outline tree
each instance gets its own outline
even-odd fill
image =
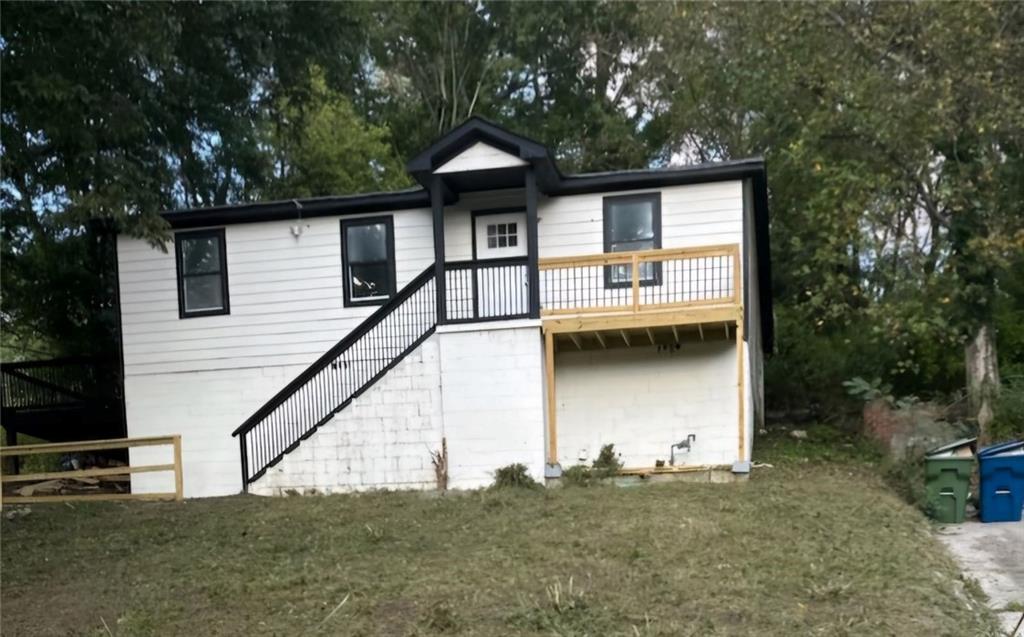
[[[168,233],[159,212],[176,207],[218,204],[257,198],[275,181],[273,155],[263,137],[274,106],[287,95],[290,104],[297,105],[309,84],[308,71],[315,62],[335,86],[351,92],[363,73],[362,5],[304,4],[67,3],[5,5],[0,30],[2,172],[0,203],[4,294],[0,308],[0,328],[21,343],[36,343],[55,354],[90,346],[96,351],[111,351],[113,333],[96,334],[98,308],[110,307],[112,271],[109,247],[96,247],[110,236],[97,234],[103,219],[132,234],[160,243]]]
[[[997,377],[990,315],[1008,259],[1021,248],[1020,156],[1022,123],[1021,48],[1022,8],[1011,4],[848,4],[676,5],[677,19],[668,22],[663,41],[690,45],[665,49],[658,69],[668,100],[664,116],[650,126],[662,132],[667,154],[688,152],[702,158],[727,158],[762,152],[768,156],[773,194],[773,249],[780,262],[777,298],[819,334],[841,336],[857,326],[872,326],[881,360],[888,345],[901,353],[886,372],[904,379],[903,387],[923,387],[922,351],[957,343],[966,347],[973,410],[984,430]],[[944,362],[931,370],[932,376],[948,366]]]
[[[324,75],[319,69],[312,69],[307,93],[301,101],[283,96],[275,106],[276,121],[270,127],[268,144],[275,156],[275,180],[264,189],[264,197],[274,199],[392,190],[408,186],[410,182],[402,162],[396,157],[388,128],[367,123],[356,112],[351,102],[346,96],[327,88]]]

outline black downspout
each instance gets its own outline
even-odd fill
[[[444,191],[441,177],[436,175],[432,178],[430,192],[432,209],[435,259],[435,278],[437,325],[443,325],[447,323],[446,300],[444,226]]]
[[[538,197],[535,170],[531,167],[526,170],[526,195],[528,266],[529,316],[535,319],[540,317],[540,297],[538,259]]]

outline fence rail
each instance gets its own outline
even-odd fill
[[[541,306],[543,315],[578,314],[595,312],[612,313],[641,312],[679,307],[738,303],[740,286],[739,246],[734,244],[693,249],[687,248],[598,254],[579,257],[551,258],[539,260]]]
[[[173,451],[173,463],[138,465],[12,475],[0,475],[0,483],[32,482],[68,478],[87,478],[155,472],[174,472],[174,490],[170,492],[150,493],[110,493],[26,496],[14,495],[3,495],[4,504],[96,500],[181,500],[183,496],[183,485],[181,439],[180,435],[39,444],[0,447],[0,458],[47,454],[65,454],[89,451],[111,450],[170,445]]]

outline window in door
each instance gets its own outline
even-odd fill
[[[508,223],[500,223],[488,224],[486,229],[487,233],[487,244],[490,249],[510,247],[514,247],[518,245],[518,225],[514,222]]]

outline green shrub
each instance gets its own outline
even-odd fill
[[[1024,438],[1024,378],[1014,378],[1002,386],[999,397],[996,403],[995,416],[990,428],[992,443]]]
[[[515,463],[497,469],[494,474],[495,476],[494,488],[521,488],[534,489],[540,487],[539,483],[530,476],[527,467],[521,463]]]
[[[590,468],[582,464],[577,464],[564,470],[561,477],[563,486],[587,487],[593,486],[597,481]]]
[[[615,453],[614,444],[609,444],[603,446],[597,458],[593,461],[592,465],[593,471],[601,477],[609,477],[615,475],[621,470],[622,466],[619,454]]]
[[[599,454],[590,467],[583,464],[574,465],[563,471],[562,476],[562,485],[569,486],[587,487],[599,485],[602,479],[613,477],[618,474],[622,467],[620,456],[614,451],[614,444],[603,445]]]

